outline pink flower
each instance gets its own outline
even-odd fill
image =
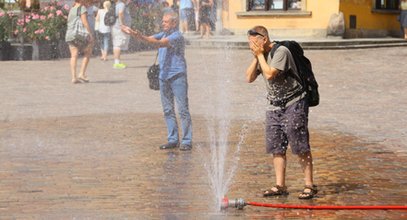
[[[23,19],[18,19],[17,21],[17,25],[20,26],[22,26],[24,23]]]
[[[69,10],[71,8],[66,4],[62,7],[66,10]]]
[[[57,16],[60,16],[64,13],[60,10],[57,10],[56,13]]]
[[[40,20],[46,20],[46,16],[42,15],[40,16]]]
[[[48,36],[45,37],[46,40],[50,40],[50,37]]]
[[[32,20],[37,20],[41,17],[37,14],[33,14],[32,16]]]
[[[55,14],[51,13],[49,15],[48,13],[48,18],[51,18],[55,16],[53,15]]]
[[[2,12],[0,12],[0,17],[3,17],[5,14]]]
[[[19,31],[18,30],[17,28],[14,32],[14,35],[17,35]]]

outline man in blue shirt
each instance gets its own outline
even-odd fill
[[[168,142],[160,147],[160,149],[169,149],[176,148],[180,143],[180,150],[192,150],[192,128],[191,117],[189,112],[187,91],[188,93],[187,73],[187,69],[185,57],[185,42],[183,36],[177,29],[178,17],[177,13],[168,10],[163,16],[162,23],[162,27],[163,31],[157,34],[150,36],[145,36],[137,30],[133,30],[126,26],[122,26],[122,30],[133,37],[155,46],[159,47],[158,53],[158,57],[160,68],[160,72],[159,76],[160,82],[160,92],[164,115],[167,126],[168,134]],[[182,131],[181,140],[179,140],[178,129],[174,106],[174,97],[177,102]]]

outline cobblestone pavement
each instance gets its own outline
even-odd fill
[[[1,62],[0,75],[0,219],[271,219],[407,219],[407,211],[287,210],[248,206],[241,210],[230,209],[225,212],[219,212],[207,169],[211,164],[211,145],[220,140],[211,138],[211,131],[218,136],[227,131],[228,150],[225,170],[235,172],[227,193],[228,198],[243,198],[247,201],[274,203],[318,205],[407,205],[407,134],[406,67],[407,47],[356,50],[306,51],[313,64],[320,86],[321,104],[310,111],[311,142],[314,156],[315,180],[319,188],[318,198],[311,201],[299,201],[296,196],[303,186],[301,170],[294,156],[288,153],[287,182],[290,193],[288,197],[264,199],[260,192],[273,184],[274,178],[270,155],[265,154],[263,125],[265,88],[261,79],[250,85],[244,82],[244,71],[252,57],[246,50],[214,49],[187,49],[190,104],[194,130],[194,149],[190,152],[181,152],[177,150],[161,151],[157,147],[166,141],[166,132],[158,93],[148,89],[145,72],[154,59],[155,51],[141,52],[123,55],[129,69],[113,71],[111,61],[104,63],[96,58],[91,59],[89,70],[90,84],[70,84],[69,60],[9,62]],[[237,145],[242,138],[243,144]]]

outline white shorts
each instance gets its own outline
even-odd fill
[[[111,31],[112,35],[112,39],[113,47],[116,48],[120,48],[120,50],[128,50],[130,36],[127,34],[121,31],[121,29],[113,27]]]

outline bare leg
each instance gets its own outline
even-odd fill
[[[200,34],[201,32],[200,38],[203,38],[205,30],[204,24],[201,24],[200,27]]]
[[[299,155],[299,161],[301,165],[305,178],[305,185],[310,186],[314,185],[313,184],[313,162],[311,152],[310,152],[303,154]]]
[[[274,154],[273,157],[273,161],[275,172],[276,180],[276,184],[280,186],[285,186],[285,182],[286,164],[286,156],[284,155]]]
[[[77,83],[78,81],[76,75],[76,70],[78,55],[78,48],[71,45],[69,45],[69,47],[71,55],[70,63],[70,67],[72,78],[72,83]]]
[[[102,49],[101,55],[102,53],[102,58],[101,56],[102,60],[106,61],[107,59],[107,51],[103,50]]]
[[[115,61],[116,60],[120,60],[121,51],[120,48],[116,47],[114,47],[113,53]]]
[[[407,28],[404,28],[404,39],[406,39],[407,41]]]
[[[206,24],[206,32],[205,37],[208,38],[209,38],[210,34],[210,31],[211,29],[209,24]]]
[[[313,183],[313,162],[311,152],[309,152],[298,156],[304,173],[305,179],[305,185],[304,190],[300,193],[298,198],[301,199],[310,199],[314,197],[314,196],[318,191],[316,187]]]
[[[181,24],[181,32],[184,33],[188,31],[188,25],[187,21],[182,21]]]
[[[93,45],[89,45],[89,46],[85,48],[84,53],[84,58],[83,58],[81,67],[79,76],[81,79],[86,81],[87,80],[86,71],[92,52]]]

